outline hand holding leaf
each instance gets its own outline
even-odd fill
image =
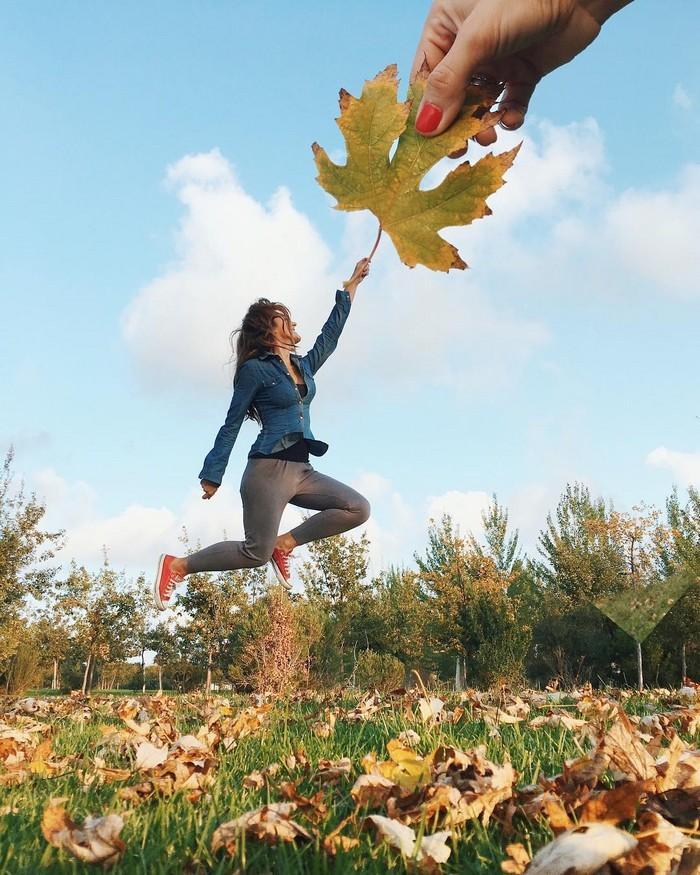
[[[485,87],[471,88],[458,118],[447,131],[428,140],[415,132],[414,121],[428,74],[427,70],[420,71],[409,89],[407,102],[397,103],[397,66],[390,65],[373,79],[366,82],[360,100],[342,89],[340,93],[341,116],[336,120],[346,142],[347,162],[341,166],[334,164],[317,142],[312,145],[319,174],[317,178],[322,187],[337,199],[337,209],[350,210],[369,209],[378,219],[381,227],[391,238],[402,261],[410,267],[420,264],[434,270],[464,269],[466,265],[455,248],[436,233],[444,227],[464,225],[491,213],[485,199],[503,184],[503,173],[511,166],[519,147],[497,156],[489,154],[472,166],[467,160],[451,171],[437,187],[425,191],[419,187],[424,176],[438,161],[461,148],[466,140],[496,123],[501,115],[488,110],[497,95]],[[390,151],[398,136],[396,152],[390,158]]]

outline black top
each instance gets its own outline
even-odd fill
[[[299,462],[309,462],[309,448],[306,439],[302,438],[301,439],[285,449],[270,454],[257,453],[250,458],[267,458]],[[308,391],[308,388],[305,383],[295,383],[301,397],[305,397]]]

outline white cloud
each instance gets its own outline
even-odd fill
[[[34,472],[30,480],[32,488],[46,505],[47,509],[46,520],[49,526],[69,529],[88,521],[94,513],[97,497],[95,490],[88,484],[83,481],[68,482],[51,467]]]
[[[281,188],[265,206],[243,191],[232,167],[217,149],[209,153],[184,157],[168,170],[167,180],[185,209],[177,236],[177,260],[138,293],[123,315],[123,334],[145,380],[154,385],[186,385],[221,389],[229,378],[227,336],[254,297],[265,294],[289,304],[300,326],[304,345],[314,338],[332,303],[331,291],[356,260],[371,247],[377,224],[368,214],[343,216],[346,228],[342,254],[335,262],[311,221],[294,207],[288,190]],[[392,386],[451,384],[472,392],[516,379],[530,359],[549,339],[548,327],[538,318],[525,318],[504,294],[495,295],[491,286],[492,259],[516,272],[522,255],[509,230],[517,219],[533,215],[549,216],[556,207],[589,194],[603,148],[594,121],[561,128],[543,123],[537,129],[538,141],[529,140],[505,190],[498,193],[498,218],[449,232],[470,260],[483,266],[481,277],[474,272],[438,274],[419,268],[412,271],[399,263],[388,240],[380,246],[369,282],[361,288],[348,331],[353,369],[332,359],[326,370],[341,391],[353,391],[358,369]]]
[[[158,386],[175,383],[174,376],[186,385],[201,387],[221,386],[230,376],[225,364],[230,358],[229,333],[240,322],[250,301],[261,296],[283,301],[292,307],[302,325],[312,318],[317,325],[325,313],[331,281],[327,272],[330,252],[307,218],[293,207],[288,189],[280,187],[265,206],[259,203],[242,189],[232,168],[217,149],[209,153],[186,156],[168,169],[167,180],[186,210],[176,236],[177,260],[138,293],[123,316],[123,334],[142,374],[149,383]]]
[[[674,106],[684,111],[692,110],[693,101],[690,95],[684,86],[679,82],[674,88],[672,95],[672,101]]]
[[[672,472],[674,478],[684,486],[691,485],[700,485],[700,452],[686,452],[671,450],[662,445],[649,452],[646,458],[647,463],[657,467],[668,469]]]
[[[610,205],[602,231],[602,239],[606,242],[610,256],[624,272],[625,282],[629,285],[630,275],[651,282],[658,291],[686,297],[700,295],[700,163],[685,166],[674,189],[654,191],[632,189],[623,193]]]
[[[482,491],[474,491],[462,492],[454,489],[438,496],[429,497],[427,503],[427,519],[432,519],[439,522],[443,514],[449,514],[457,525],[462,535],[472,534],[478,539],[484,531],[481,516],[491,502],[491,496]]]

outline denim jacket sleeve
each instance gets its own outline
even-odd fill
[[[234,389],[232,398],[224,424],[217,434],[213,448],[206,456],[203,467],[199,475],[199,480],[207,480],[215,484],[220,485],[234,444],[247,411],[259,387],[258,370],[254,362],[246,363],[240,368],[234,384]]]
[[[337,290],[335,304],[313,347],[303,358],[308,364],[312,374],[316,372],[336,348],[338,340],[349,315],[351,304],[349,293],[344,290]]]

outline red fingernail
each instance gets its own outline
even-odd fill
[[[431,133],[436,130],[441,120],[443,113],[441,108],[431,103],[427,102],[423,104],[417,117],[415,124],[416,129],[422,134]]]

